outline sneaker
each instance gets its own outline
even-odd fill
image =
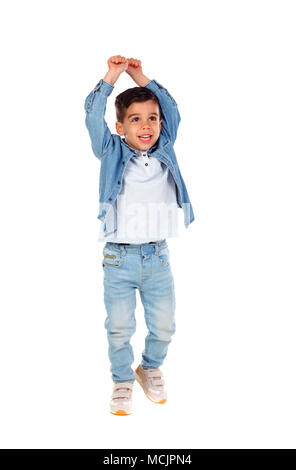
[[[155,403],[160,404],[164,404],[167,400],[167,394],[164,388],[164,382],[163,375],[159,368],[143,369],[140,364],[135,371],[135,378],[141,386],[146,395],[149,399]]]
[[[129,382],[119,382],[114,384],[113,392],[112,394],[110,406],[110,412],[115,415],[127,415],[131,414],[132,400],[133,383]]]

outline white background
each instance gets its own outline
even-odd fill
[[[295,46],[295,1],[148,1],[26,1],[1,2],[1,167],[0,171],[1,215],[0,443],[2,448],[279,448],[295,446],[296,393],[295,372],[295,238],[295,121],[296,95]],[[163,366],[169,396],[167,404],[159,407],[148,400],[136,382],[134,389],[134,413],[128,417],[115,417],[108,412],[113,383],[109,369],[103,297],[102,243],[98,243],[99,162],[93,154],[84,120],[84,99],[107,71],[107,58],[116,54],[141,59],[144,73],[164,85],[177,101],[182,118],[175,150],[197,219],[175,239],[168,240],[176,289],[176,331]],[[146,332],[140,298],[137,294],[137,331],[132,339],[136,367],[140,360]],[[106,119],[115,133],[114,99],[122,90],[136,85],[127,74],[120,77],[108,102]]]

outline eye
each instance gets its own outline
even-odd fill
[[[155,116],[151,116],[150,119],[156,120],[156,117]],[[137,119],[139,119],[139,117],[136,117],[131,120],[131,122],[132,122]]]

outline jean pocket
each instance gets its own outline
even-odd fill
[[[113,248],[104,247],[103,252],[103,257],[102,266],[104,267],[108,266],[115,267],[119,267],[123,264],[124,256],[120,250],[117,250]]]
[[[165,246],[159,249],[158,257],[161,265],[164,267],[168,266],[170,263],[170,257],[169,250],[167,246]]]

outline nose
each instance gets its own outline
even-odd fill
[[[150,125],[148,124],[143,124],[142,127],[143,130],[147,130],[150,129]]]
[[[147,122],[144,122],[142,126],[143,128],[148,127],[150,128],[150,124],[148,120]]]

